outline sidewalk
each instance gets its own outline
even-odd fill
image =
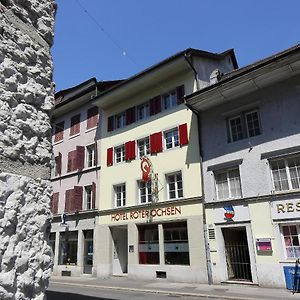
[[[292,292],[285,289],[278,289],[264,288],[256,286],[252,286],[241,284],[237,285],[233,284],[211,285],[205,284],[179,283],[169,282],[164,279],[159,279],[151,281],[129,279],[125,277],[94,278],[88,277],[59,277],[51,276],[50,284],[64,285],[81,287],[86,287],[133,291],[137,291],[151,293],[155,294],[159,293],[169,295],[180,296],[196,296],[206,298],[233,299],[247,300],[260,299],[266,300],[271,299],[285,300],[286,299],[300,299],[300,293],[292,295]]]

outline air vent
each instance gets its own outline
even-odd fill
[[[210,240],[215,240],[215,229],[208,229],[208,236]]]
[[[156,271],[156,278],[167,278],[167,276],[165,271]]]

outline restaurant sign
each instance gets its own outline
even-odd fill
[[[143,219],[159,217],[172,216],[177,215],[181,215],[181,206],[170,206],[172,207],[156,208],[148,210],[135,210],[133,211],[116,213],[111,215],[111,221],[115,222],[120,221]]]
[[[271,202],[271,206],[272,214],[273,219],[282,219],[299,218],[300,216],[300,199],[292,199],[288,200],[282,200]]]

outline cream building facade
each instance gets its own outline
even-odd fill
[[[201,172],[197,118],[183,103],[184,94],[190,94],[209,85],[219,74],[213,71],[217,68],[223,73],[231,71],[237,67],[235,57],[232,50],[219,54],[215,54],[193,49],[187,49],[121,83],[97,96],[92,102],[102,110],[101,123],[100,155],[101,173],[99,200],[99,216],[95,228],[95,259],[97,276],[103,277],[111,275],[126,275],[131,278],[142,278],[146,279],[165,278],[169,280],[193,282],[207,282],[208,278],[204,226],[201,178]],[[152,175],[148,181],[143,180],[141,162],[151,164]]]

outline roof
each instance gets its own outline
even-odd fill
[[[233,49],[230,49],[221,53],[214,53],[196,49],[192,48],[188,48],[184,50],[175,54],[164,60],[152,66],[133,76],[125,80],[124,80],[110,88],[93,99],[95,100],[124,86],[149,73],[154,71],[159,68],[181,57],[188,57],[193,56],[204,57],[214,59],[223,59],[225,56],[230,55],[232,60],[233,65],[235,69],[239,67],[238,66],[236,58]]]
[[[277,62],[284,60],[290,57],[295,54],[300,54],[300,44],[297,45],[275,54],[268,57],[264,59],[257,61],[242,68],[237,69],[223,75],[220,80],[216,83],[208,86],[189,95],[185,96],[185,100],[187,105],[192,105],[198,101],[197,96],[207,95],[208,92],[216,90],[216,91],[221,87],[225,87],[231,83],[235,80],[240,78],[246,75],[250,76],[253,73],[258,71],[267,72],[266,68]]]

